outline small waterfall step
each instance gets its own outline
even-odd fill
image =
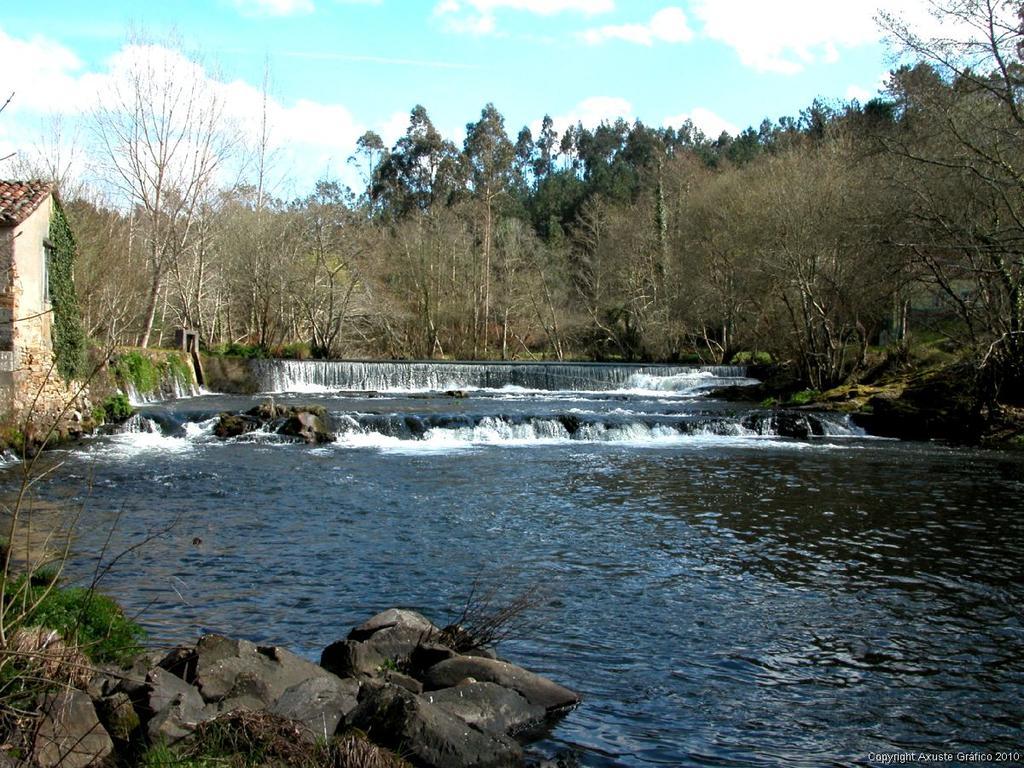
[[[677,376],[705,376],[717,386],[749,382],[746,366],[709,366],[646,364],[524,362],[388,362],[259,360],[253,363],[259,390],[265,392],[283,392],[314,388],[351,391],[439,391],[469,389],[496,389],[511,387],[547,391],[606,391],[630,386],[640,377],[662,380]]]

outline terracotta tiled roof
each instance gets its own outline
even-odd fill
[[[12,226],[22,223],[53,191],[53,185],[47,182],[37,180],[29,181],[12,181],[0,180],[0,226]]]

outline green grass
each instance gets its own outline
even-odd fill
[[[172,378],[184,387],[190,386],[193,380],[192,366],[177,353],[169,353],[160,363],[156,362],[148,355],[138,351],[132,350],[120,354],[114,361],[112,365],[113,374],[121,387],[127,390],[130,385],[137,392],[147,394],[157,392],[165,379]]]
[[[19,626],[30,627],[38,626],[58,631],[67,642],[78,647],[90,660],[100,663],[128,661],[140,652],[145,633],[139,625],[125,616],[119,605],[109,597],[82,587],[49,587],[58,577],[51,569],[42,569],[27,577],[23,575],[9,581],[5,591],[6,613],[16,626],[7,626],[9,633]],[[39,605],[31,607],[41,598]]]
[[[137,764],[141,768],[212,768],[224,765],[224,761],[205,757],[184,757],[177,754],[170,748],[161,742],[152,746],[141,755]]]
[[[788,404],[797,406],[806,405],[820,398],[821,392],[814,389],[806,389],[792,394],[788,400]]]
[[[154,391],[159,385],[160,377],[157,367],[148,356],[136,351],[129,351],[118,356],[112,367],[114,375],[120,384],[126,388],[129,384],[137,391],[146,393]]]
[[[765,365],[772,365],[773,359],[770,353],[762,351],[742,351],[735,354],[731,360],[731,364],[736,365],[748,365],[752,364]]]

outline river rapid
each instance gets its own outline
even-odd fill
[[[871,439],[840,417],[810,414],[795,432],[758,407],[717,402],[706,394],[719,384],[743,384],[742,371],[729,369],[532,370],[517,380],[449,369],[364,383],[359,393],[335,370],[314,373],[311,364],[267,367],[264,394],[251,398],[211,395],[145,405],[131,432],[95,438],[46,459],[63,465],[34,485],[40,502],[82,509],[68,576],[87,581],[102,550],[107,561],[163,528],[169,530],[122,556],[100,585],[140,617],[155,643],[174,643],[211,631],[286,646],[311,658],[367,616],[394,605],[418,609],[440,624],[455,618],[475,581],[504,595],[539,586],[538,610],[500,650],[504,656],[583,693],[584,701],[533,747],[540,755],[575,755],[583,766],[880,764],[888,752],[1020,752],[1024,706],[1024,579],[1022,575],[1024,463],[1020,454]],[[259,432],[225,443],[211,434],[217,412],[250,408],[269,396],[283,403],[325,406],[338,441],[311,448]]]

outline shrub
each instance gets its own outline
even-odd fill
[[[773,361],[771,354],[763,351],[742,351],[735,354],[731,360],[731,364],[736,365],[770,365]]]
[[[283,345],[276,351],[278,357],[285,359],[303,360],[308,359],[311,355],[310,345],[302,342],[296,342]]]
[[[102,420],[106,422],[115,423],[123,422],[131,416],[134,410],[130,404],[127,396],[122,393],[117,393],[106,398],[102,405]]]
[[[210,353],[218,356],[239,357],[247,359],[260,359],[268,357],[268,352],[264,347],[255,344],[249,345],[236,342],[231,342],[226,344],[216,345],[210,348]]]
[[[820,398],[821,392],[814,389],[805,389],[791,395],[788,402],[791,405],[806,405]]]

